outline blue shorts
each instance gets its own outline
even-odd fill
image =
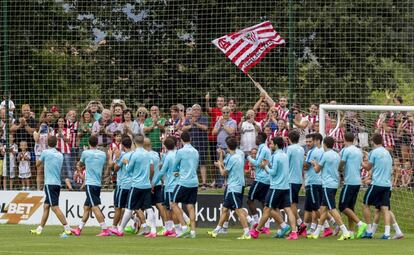
[[[290,207],[291,203],[290,204],[289,189],[284,190],[274,189],[269,189],[266,196],[265,202],[265,206],[270,208],[277,209],[281,209],[285,208]]]
[[[262,183],[262,182],[255,181],[251,184],[250,189],[248,195],[248,200],[254,201],[252,200],[257,200],[261,202],[264,202],[267,194],[270,187],[270,185]]]
[[[326,206],[331,210],[336,208],[336,203],[335,198],[337,190],[338,189],[327,188],[323,188],[323,196],[321,205],[324,206]]]
[[[233,210],[237,209],[242,208],[243,197],[242,193],[234,192],[228,192],[225,197],[223,205],[223,207]]]
[[[339,209],[341,212],[348,208],[354,211],[354,209],[357,199],[360,188],[360,185],[344,185],[344,186],[341,191],[340,197],[339,198],[340,200],[339,205]]]
[[[298,204],[299,202],[299,194],[302,184],[290,183],[290,202],[291,204],[294,203]]]
[[[128,199],[129,193],[129,189],[123,189],[119,186],[116,186],[116,188],[114,194],[114,207],[117,208],[126,208],[127,206]]]
[[[101,187],[99,186],[90,185],[86,185],[86,199],[84,205],[87,206],[97,206],[101,204],[100,195]]]
[[[390,204],[391,188],[389,187],[385,187],[373,185],[370,185],[364,196],[363,203],[366,205],[374,206],[378,209],[382,206],[386,206],[390,209]]]
[[[44,204],[48,204],[51,206],[58,206],[59,204],[59,198],[61,185],[46,185],[45,184],[44,189],[46,196]]]
[[[192,188],[181,186],[182,185],[177,185],[174,191],[173,196],[172,202],[177,203],[189,204],[193,204],[193,205],[197,203],[197,199],[198,187],[190,187]]]
[[[164,192],[164,196],[163,205],[165,206],[167,210],[171,210],[171,208],[170,204],[172,201],[173,196],[173,192]]]
[[[159,185],[154,187],[154,193],[152,193],[152,205],[154,205],[160,203],[162,204],[164,201],[164,197],[163,186],[161,185]]]
[[[129,191],[128,203],[127,208],[130,210],[139,210],[137,209],[145,210],[151,208],[152,208],[151,189],[151,188],[147,189],[131,188],[130,193]]]
[[[309,186],[305,186],[306,195],[305,204],[305,211],[312,212],[310,211],[315,211],[319,210],[322,198],[322,193],[323,193],[322,189],[322,185],[307,185]]]

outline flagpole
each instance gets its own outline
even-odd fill
[[[251,74],[246,73],[246,74],[251,80],[254,84],[260,91],[261,92],[267,93],[260,84],[253,79],[250,75]]]

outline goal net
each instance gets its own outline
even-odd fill
[[[381,134],[383,141],[383,146],[391,153],[393,160],[391,209],[397,217],[397,221],[402,222],[409,230],[413,230],[414,225],[409,219],[414,212],[413,206],[414,202],[414,182],[413,178],[414,168],[414,106],[353,105],[320,104],[319,116],[326,116],[320,119],[319,133],[335,138],[335,148],[338,152],[344,147],[344,132],[352,132],[356,138],[354,143],[363,150],[368,152],[372,149],[372,145],[370,141],[372,134],[377,133]],[[361,172],[361,177],[364,183],[363,190],[367,187],[368,174],[363,168]],[[364,192],[363,191],[359,198],[361,202]],[[398,104],[398,98],[394,102]]]

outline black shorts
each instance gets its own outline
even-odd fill
[[[86,199],[84,205],[87,206],[97,206],[101,204],[100,195],[101,187],[99,186],[90,185],[86,185]]]
[[[228,192],[225,197],[223,205],[223,207],[233,210],[237,209],[242,208],[243,197],[242,193],[234,192]]]
[[[305,186],[306,195],[305,204],[305,211],[311,212],[309,211],[315,211],[319,210],[322,198],[322,193],[323,193],[322,189],[322,185],[307,185],[309,186]]]
[[[262,183],[262,182],[255,181],[251,184],[250,189],[248,195],[248,200],[254,201],[252,200],[257,200],[261,202],[265,202],[266,196],[269,190],[270,186],[270,185]]]
[[[118,186],[117,186],[114,193],[114,207],[117,208],[126,208],[127,206],[128,199],[129,195],[129,189],[123,189]]]
[[[151,188],[146,189],[132,188],[131,189],[129,193],[128,202],[127,208],[130,210],[139,210],[137,209],[145,210],[151,208],[152,208]]]
[[[289,194],[289,189],[284,190],[274,189],[269,189],[266,196],[265,201],[265,206],[275,209],[282,209],[291,206]]]
[[[298,204],[299,202],[299,194],[302,184],[290,183],[290,202],[291,204],[294,203]]]
[[[164,201],[164,197],[163,186],[161,185],[159,185],[154,187],[154,193],[152,193],[152,205],[157,205],[155,204],[161,203],[161,205]]]
[[[48,204],[51,206],[58,206],[59,204],[59,198],[61,185],[46,185],[45,184],[44,189],[46,196],[44,204]]]
[[[339,198],[340,200],[339,205],[339,209],[341,212],[345,210],[347,208],[352,210],[353,212],[357,200],[359,191],[360,189],[360,185],[344,185],[344,186],[341,191],[340,197]]]
[[[386,206],[390,209],[390,204],[391,188],[389,187],[383,187],[374,185],[370,185],[364,196],[363,203],[366,205],[374,206],[379,209],[382,206]]]
[[[323,196],[321,205],[323,206],[327,206],[329,210],[335,209],[336,207],[336,203],[335,198],[337,190],[338,189],[327,188],[323,188]]]
[[[197,203],[197,199],[198,187],[190,187],[192,188],[181,186],[182,185],[177,185],[173,193],[173,197],[172,202],[177,203],[189,204],[193,204],[193,205]]]
[[[167,210],[171,210],[171,205],[170,205],[172,201],[173,193],[174,192],[164,192],[164,195],[163,204],[166,208]]]

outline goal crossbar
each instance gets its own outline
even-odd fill
[[[323,135],[321,136],[325,136],[325,127],[326,123],[324,117],[321,116],[325,116],[327,110],[334,110],[363,111],[401,111],[414,112],[414,106],[398,106],[376,105],[340,105],[326,104],[323,104],[319,105],[319,132]]]

